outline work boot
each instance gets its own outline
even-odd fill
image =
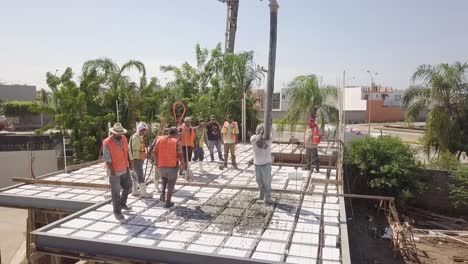
[[[234,169],[238,169],[238,168],[237,164],[233,164],[232,166]]]
[[[132,210],[132,207],[127,205],[123,205],[120,207],[124,210],[128,211]]]
[[[266,203],[264,204],[271,205],[274,203],[272,199],[270,198],[265,198],[264,202]]]
[[[225,161],[221,155],[219,158],[219,160],[224,162]]]
[[[124,215],[120,212],[114,212],[114,217],[118,220],[123,220],[124,219]]]
[[[199,171],[203,173],[206,171],[203,169],[203,162],[201,161],[197,163],[199,164]]]
[[[175,203],[171,202],[172,194],[172,192],[168,192],[167,195],[167,199],[165,203],[165,208],[169,208],[173,206],[175,205],[173,204]]]
[[[163,191],[160,195],[160,200],[161,202],[165,202],[166,200],[165,194]]]
[[[151,193],[147,193],[146,190],[146,184],[144,183],[140,183],[139,186],[141,194],[140,198],[151,198],[154,196]]]
[[[140,191],[138,189],[138,185],[137,180],[136,182],[133,178],[132,181],[132,196],[140,196]]]

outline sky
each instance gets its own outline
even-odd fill
[[[161,65],[179,65],[185,62],[194,63],[195,57],[194,48],[197,42],[203,47],[214,48],[218,42],[224,44],[226,6],[216,0],[139,0],[135,1],[113,0],[86,0],[74,1],[52,0],[0,0],[0,82],[35,85],[39,88],[47,88],[45,77],[47,72],[62,72],[68,67],[72,67],[77,78],[84,61],[107,56],[121,65],[131,59],[139,60],[146,64],[148,76],[157,76],[164,84],[172,77],[159,71]],[[400,89],[408,88],[412,74],[419,64],[452,63],[456,61],[468,62],[468,39],[466,17],[468,1],[458,0],[358,0],[333,0],[327,1],[305,0],[277,0],[280,6],[278,16],[278,34],[275,91],[286,85],[296,76],[304,74],[318,74],[326,84],[335,85],[342,80],[343,71],[346,71],[346,85],[367,85],[371,82],[367,69],[373,73],[376,83]],[[254,50],[256,63],[266,67],[268,62],[269,14],[268,0],[240,0],[235,52]]]

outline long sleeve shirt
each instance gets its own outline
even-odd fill
[[[254,160],[254,164],[257,165],[263,165],[267,164],[272,163],[271,146],[272,148],[272,139],[268,140],[265,141],[264,147],[259,147],[257,144],[258,141],[262,139],[263,135],[252,135],[250,139],[252,146],[254,154],[253,158]]]
[[[128,148],[129,150],[129,156],[130,160],[134,160],[138,159],[142,160],[146,159],[146,149],[145,142],[143,137],[137,134],[134,134],[130,139]]]

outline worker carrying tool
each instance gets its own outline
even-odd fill
[[[267,204],[272,204],[271,196],[272,192],[271,188],[272,174],[271,176],[272,166],[272,158],[271,151],[273,135],[273,129],[269,140],[265,140],[264,135],[264,126],[265,125],[261,124],[257,126],[255,135],[251,136],[250,141],[252,145],[254,155],[253,158],[255,169],[256,181],[258,185],[260,192],[258,200],[263,200]]]
[[[231,153],[231,157],[232,165],[234,169],[238,169],[237,168],[235,149],[236,145],[238,142],[238,137],[239,131],[237,122],[234,122],[231,116],[232,115],[228,115],[226,120],[224,123],[222,131],[223,138],[224,144],[224,167],[227,167],[227,163],[229,155],[229,151]]]
[[[182,144],[182,149],[184,157],[184,164],[185,165],[180,168],[180,175],[185,175],[187,179],[191,178],[186,176],[188,175],[186,174],[190,174],[189,167],[189,162],[191,162],[193,150],[195,145],[195,131],[193,127],[191,125],[191,121],[192,121],[190,117],[186,117],[184,120],[184,125],[183,123],[180,127],[179,125],[180,140]]]
[[[132,187],[132,183],[129,169],[132,169],[132,164],[129,158],[128,151],[128,144],[127,139],[124,134],[128,131],[119,123],[115,123],[112,128],[109,129],[111,135],[103,141],[103,161],[105,162],[107,175],[109,179],[109,183],[111,187],[111,192],[113,208],[113,212],[116,219],[120,220],[124,219],[124,217],[120,210],[131,210],[131,207],[127,206],[127,199]],[[120,191],[121,187],[123,189],[121,194]]]
[[[132,177],[133,181],[132,190],[132,196],[139,196],[142,198],[152,198],[152,194],[146,192],[146,188],[145,177],[143,169],[144,163],[147,158],[145,138],[144,140],[148,127],[145,123],[141,123],[137,126],[137,130],[135,134],[131,136],[130,141],[128,146],[129,150],[129,157],[132,163],[133,167]]]
[[[169,208],[175,205],[171,201],[178,175],[179,165],[184,166],[184,160],[182,148],[178,138],[179,138],[178,128],[174,127],[171,127],[168,136],[163,136],[158,138],[155,146],[154,157],[155,164],[159,171],[162,180],[160,200],[165,203],[165,208]]]
[[[320,142],[323,133],[316,123],[314,118],[309,118],[307,128],[305,133],[304,146],[306,150],[306,163],[305,170],[311,170],[312,163],[315,163],[315,168],[316,172],[320,172],[320,160],[318,154],[318,145]]]

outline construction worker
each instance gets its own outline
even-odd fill
[[[169,208],[174,205],[171,201],[172,196],[174,191],[174,187],[177,180],[177,175],[179,168],[179,161],[183,167],[184,165],[184,159],[181,144],[178,139],[179,134],[177,127],[171,127],[168,136],[163,136],[158,138],[155,147],[154,156],[155,164],[157,167],[162,180],[160,200],[165,203],[165,208]]]
[[[132,179],[133,177],[132,192],[132,196],[139,196],[142,198],[151,198],[152,194],[146,192],[146,188],[145,177],[143,170],[144,163],[147,158],[146,148],[146,144],[144,138],[147,131],[148,127],[145,123],[141,123],[137,126],[137,130],[135,134],[131,136],[130,141],[128,146],[129,150],[129,156],[133,166]]]
[[[305,169],[310,171],[313,161],[315,164],[315,168],[316,172],[319,172],[320,166],[320,162],[318,154],[318,145],[320,142],[322,134],[323,134],[318,126],[315,122],[315,118],[309,118],[307,127],[305,135],[304,144],[306,151],[306,165]]]
[[[216,146],[217,151],[219,160],[224,162],[223,155],[222,157],[221,142],[221,131],[220,126],[217,121],[215,115],[211,115],[210,120],[206,125],[207,133],[208,145],[210,153],[211,161],[212,163],[214,160],[214,147]]]
[[[271,185],[272,177],[271,173],[272,167],[272,160],[271,149],[272,145],[273,131],[269,140],[264,140],[264,128],[263,124],[257,126],[255,135],[251,136],[250,141],[252,145],[254,155],[253,158],[255,169],[256,181],[258,185],[260,192],[259,196],[259,200],[264,200],[266,204],[272,204],[273,202],[271,199]]]
[[[180,175],[182,175],[184,170],[187,171],[188,166],[188,162],[191,162],[192,157],[192,153],[195,145],[195,133],[194,129],[191,125],[191,118],[187,116],[184,120],[184,124],[182,124],[179,128],[180,138],[182,145],[182,149],[184,157],[184,164],[185,165],[180,168]]]
[[[224,144],[224,154],[225,158],[224,162],[224,166],[227,167],[227,162],[229,154],[229,152],[231,153],[231,157],[232,165],[234,169],[237,169],[235,150],[235,147],[238,142],[238,137],[239,131],[238,127],[237,122],[234,122],[230,114],[229,116],[228,114],[227,119],[224,123],[222,131],[223,138]]]
[[[205,122],[203,120],[199,120],[199,124],[195,129],[195,137],[196,135],[195,143],[194,156],[193,161],[196,162],[198,161],[200,171],[204,172],[202,165],[202,163],[204,159],[204,153],[203,146],[205,143],[208,147],[207,134],[207,130],[205,126]]]
[[[103,141],[103,156],[102,158],[106,165],[107,176],[109,177],[109,182],[111,187],[111,191],[113,208],[113,212],[116,219],[120,220],[125,219],[120,210],[131,210],[131,207],[127,206],[127,199],[132,187],[132,182],[129,169],[132,169],[132,164],[130,161],[128,153],[128,145],[127,138],[123,135],[128,131],[119,123],[115,123],[113,127],[109,130],[112,135],[107,138]],[[121,187],[123,189],[121,194],[120,191]]]
[[[153,166],[155,166],[153,180],[155,187],[154,193],[159,192],[160,192],[159,184],[160,176],[159,171],[156,165],[155,164],[154,155],[149,155],[149,157],[153,163]],[[155,147],[157,140],[162,136],[156,136],[151,145],[149,151],[149,153],[154,153]],[[170,128],[164,128],[162,135],[163,136],[168,136]]]

